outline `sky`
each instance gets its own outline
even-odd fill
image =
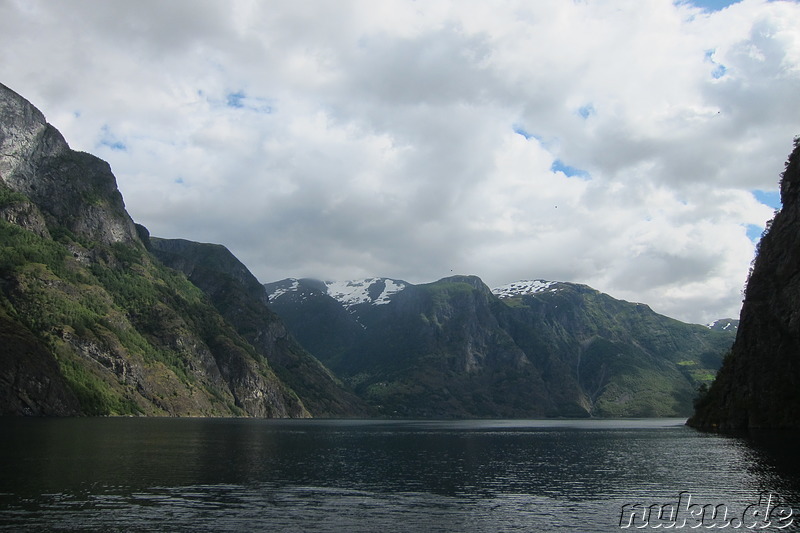
[[[493,287],[526,278],[584,283],[620,299],[645,303],[660,313],[691,323],[738,316],[756,241],[780,204],[777,185],[800,125],[800,2],[792,0],[691,1],[653,0],[380,0],[171,0],[0,0],[0,81],[32,102],[75,148],[109,161],[131,216],[156,236],[225,244],[263,283],[293,277],[342,280],[381,276],[422,284],[455,274],[474,274]]]

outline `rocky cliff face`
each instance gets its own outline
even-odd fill
[[[0,414],[116,414],[299,417],[310,415],[294,391],[275,375],[267,359],[226,321],[197,287],[153,257],[142,239],[148,233],[129,218],[109,165],[91,155],[72,151],[59,133],[45,121],[44,116],[22,97],[0,84],[0,385]]]
[[[107,163],[89,154],[72,151],[60,133],[46,122],[42,113],[14,92],[0,84],[0,114],[3,124],[0,130],[0,175],[7,187],[24,195],[38,208],[47,224],[64,229],[93,241],[107,244],[119,242],[133,243],[137,240],[133,222],[125,210],[123,199],[117,188],[116,181]],[[26,218],[32,221],[28,227],[34,231],[42,231],[40,221],[27,210],[8,210],[5,219],[28,225]]]
[[[688,416],[697,385],[714,374],[733,339],[733,332],[718,332],[702,326],[685,324],[657,314],[644,305],[619,301],[583,285],[550,282],[507,287],[493,292],[476,276],[453,276],[431,284],[413,285],[396,280],[376,279],[345,283],[327,283],[311,280],[287,280],[266,285],[273,307],[305,347],[356,389],[357,393],[386,415],[463,417],[604,416]]]
[[[776,215],[769,230],[762,238],[748,283],[735,343],[708,394],[699,399],[695,414],[688,422],[692,426],[705,429],[738,430],[753,428],[800,428],[800,140],[798,140],[786,166],[781,182],[782,209]]]

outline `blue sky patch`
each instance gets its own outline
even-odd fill
[[[752,192],[755,197],[757,201],[774,209],[780,209],[782,205],[779,191],[775,190],[776,191],[753,190]]]
[[[568,177],[576,177],[588,179],[590,177],[588,172],[582,169],[577,168],[566,164],[562,161],[560,159],[556,159],[551,166],[551,171],[556,172],[561,172]]]
[[[781,209],[782,205],[780,197],[780,192],[776,190],[767,191],[763,190],[753,190],[752,193],[758,202],[770,207],[775,210]],[[764,225],[747,224],[747,235],[749,239],[755,243],[758,243],[764,230]]]
[[[245,107],[243,101],[246,96],[244,92],[240,90],[234,93],[229,93],[226,98],[226,104],[228,107],[239,108]]]
[[[582,118],[587,119],[596,113],[594,106],[591,104],[586,104],[578,109],[578,113]]]
[[[757,225],[752,224],[748,224],[746,227],[747,237],[754,243],[758,243],[764,230],[764,227]]]
[[[714,67],[711,74],[714,79],[718,79],[723,77],[727,72],[727,67],[720,63],[714,60],[715,49],[705,51],[705,57],[706,61],[710,62]]]
[[[125,151],[127,150],[127,146],[123,143],[120,141],[115,141],[117,142],[109,143],[102,143],[115,151]]]
[[[532,138],[537,140],[541,140],[540,139],[539,137],[535,135],[530,133],[521,126],[517,125],[513,126],[513,131],[517,134],[521,135],[522,136],[527,140],[531,139]]]
[[[98,143],[98,146],[103,146],[109,148],[113,151],[127,151],[127,147],[125,143],[118,139],[113,133],[108,125],[104,125],[101,129],[101,137]]]
[[[718,11],[723,9],[731,5],[739,2],[741,0],[691,0],[687,2],[679,0],[678,2],[674,2],[679,4],[684,3],[688,3],[705,10],[711,12]]]
[[[269,114],[273,113],[273,105],[269,99],[249,96],[242,90],[229,93],[225,95],[225,106],[236,109],[251,111],[264,114]]]

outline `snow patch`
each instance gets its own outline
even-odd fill
[[[272,293],[268,294],[269,301],[272,301],[280,296],[285,293],[290,292],[296,292],[299,288],[299,280],[292,278],[284,281],[290,282],[286,285],[275,288]]]
[[[343,306],[348,308],[355,305],[365,303],[376,305],[381,305],[389,303],[392,295],[402,290],[407,286],[404,282],[383,278],[368,278],[361,280],[356,280],[332,282],[325,282],[328,291],[328,295],[340,302]],[[373,299],[370,295],[373,285],[383,282],[384,288],[378,296]]]
[[[540,293],[550,289],[550,292],[556,292],[558,288],[550,288],[559,283],[559,282],[538,279],[536,280],[522,280],[491,289],[491,292],[500,298],[505,298],[516,297],[531,294]]]
[[[712,329],[727,331],[729,330],[734,331],[738,329],[738,325],[730,320],[722,319],[721,320],[717,320],[706,325],[707,328]]]
[[[405,283],[393,280],[387,279],[385,281],[385,286],[384,290],[379,297],[374,300],[372,304],[379,305],[386,304],[390,301],[389,297],[394,294],[401,291],[406,287]]]

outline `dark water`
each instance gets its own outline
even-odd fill
[[[800,527],[800,473],[795,436],[783,434],[738,438],[702,434],[683,426],[683,420],[575,421],[374,421],[187,419],[0,419],[0,531],[309,531],[352,532],[439,531],[618,531],[623,505],[677,502],[682,491],[701,504],[723,504],[737,517],[764,494],[798,514],[795,520],[771,521],[767,531],[789,524],[785,531]],[[637,524],[652,529],[657,520]]]

